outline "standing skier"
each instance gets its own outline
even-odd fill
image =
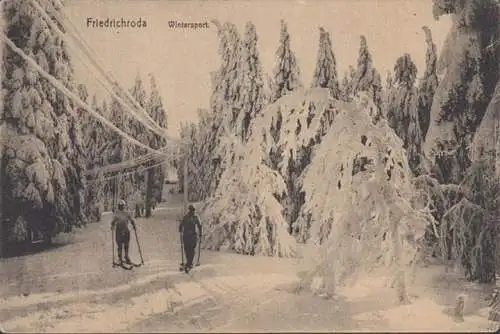
[[[185,268],[186,272],[192,268],[195,251],[197,243],[197,235],[201,240],[202,231],[202,227],[199,219],[197,215],[195,215],[195,209],[193,205],[189,205],[188,212],[184,217],[181,222],[179,227],[179,231],[181,235],[184,247],[184,251],[186,255],[186,261]],[[196,232],[196,227],[198,230],[198,235]]]
[[[120,200],[118,204],[118,211],[115,212],[111,224],[111,231],[115,230],[115,234],[118,250],[119,264],[122,265],[123,261],[122,257],[123,249],[125,252],[125,263],[131,264],[129,256],[130,231],[128,227],[128,223],[130,222],[135,230],[136,230],[135,222],[128,212],[125,210],[126,204],[124,200]]]

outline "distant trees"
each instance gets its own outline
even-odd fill
[[[405,54],[398,59],[394,68],[394,82],[395,86],[389,93],[389,100],[387,106],[387,118],[391,127],[395,130],[396,134],[403,140],[403,147],[406,149],[408,162],[411,169],[415,171],[420,162],[422,139],[421,130],[418,116],[417,103],[418,94],[415,84],[417,73],[417,69],[409,54]]]
[[[328,88],[332,97],[335,99],[339,99],[341,94],[337,76],[336,60],[333,51],[329,33],[324,28],[320,28],[319,48],[316,65],[313,76],[312,87]],[[347,87],[347,82],[344,83]]]
[[[283,96],[303,86],[300,78],[301,74],[299,66],[295,55],[291,49],[291,38],[285,22],[281,20],[281,27],[279,45],[278,49],[276,52],[276,60],[273,72],[271,91],[271,99],[269,102],[273,103],[274,102]]]
[[[377,113],[381,113],[382,101],[382,84],[380,74],[373,66],[373,60],[367,44],[366,37],[362,35],[360,38],[360,45],[356,71],[351,85],[352,95],[362,91],[371,93],[375,106],[378,108]]]
[[[419,120],[422,136],[422,138],[425,138],[429,127],[431,107],[435,92],[438,86],[437,67],[437,49],[432,39],[432,33],[428,27],[425,26],[422,28],[425,34],[427,46],[426,57],[426,68],[424,74],[419,86],[418,107]]]

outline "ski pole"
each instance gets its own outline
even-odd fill
[[[184,253],[183,242],[182,233],[178,234],[180,235],[180,239],[181,251],[181,266],[184,266]]]
[[[200,266],[200,259],[201,247],[201,243],[202,237],[200,234],[198,245],[198,253],[197,262],[196,266]]]
[[[136,240],[138,247],[139,252],[141,260],[141,264],[143,265],[144,264],[141,248],[139,241],[137,232],[136,228],[134,228],[134,232],[135,234]]]
[[[114,232],[112,228],[111,230],[112,246],[112,267],[116,266],[115,265],[115,253],[114,236]]]

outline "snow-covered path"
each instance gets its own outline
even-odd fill
[[[129,271],[111,267],[111,244],[109,228],[110,215],[104,216],[102,222],[92,224],[67,238],[67,244],[44,252],[26,256],[1,260],[0,279],[3,283],[0,289],[0,324],[5,331],[70,332],[108,332],[142,330],[159,326],[161,331],[170,330],[186,327],[186,323],[195,330],[200,327],[189,314],[198,314],[200,310],[181,311],[201,302],[204,310],[198,317],[220,315],[220,325],[231,320],[224,309],[232,309],[235,316],[242,310],[262,301],[278,284],[287,283],[295,279],[294,275],[276,272],[272,259],[248,259],[242,262],[242,256],[204,252],[201,259],[202,265],[189,275],[178,271],[180,256],[176,218],[178,210],[169,207],[155,211],[153,219],[138,219],[138,229],[145,265]],[[132,262],[140,263],[140,259],[134,237],[130,245]],[[164,316],[181,318],[177,323],[161,320]],[[214,319],[202,326],[207,331],[218,322]],[[207,309],[206,304],[214,305]]]
[[[308,293],[292,294],[289,288],[298,278],[298,263],[293,260],[243,256],[225,253],[202,252],[201,265],[188,275],[178,271],[180,257],[175,208],[165,208],[154,213],[154,218],[138,220],[138,229],[144,257],[145,265],[128,271],[111,267],[109,216],[105,216],[102,222],[90,225],[67,240],[68,244],[45,252],[22,257],[0,260],[0,327],[7,331],[26,332],[225,332],[304,331],[377,331],[398,330],[423,331],[427,330],[484,331],[487,313],[480,288],[465,284],[459,279],[444,281],[432,287],[430,282],[422,282],[420,288],[413,289],[414,297],[411,306],[401,306],[397,304],[394,291],[385,287],[372,278],[344,290],[332,301]],[[455,323],[445,312],[452,305],[457,293],[470,293],[465,322]],[[132,241],[131,257],[133,261],[140,262],[136,246]],[[422,275],[431,274],[431,269],[424,269]]]

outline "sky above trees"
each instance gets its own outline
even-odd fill
[[[217,52],[219,45],[215,26],[197,31],[168,28],[168,20],[204,22],[214,19],[233,22],[242,34],[247,21],[253,21],[258,37],[258,48],[265,75],[271,75],[280,38],[281,19],[285,19],[291,39],[291,46],[301,70],[302,81],[306,87],[310,87],[317,58],[319,26],[329,32],[336,59],[339,78],[342,78],[349,65],[356,65],[359,48],[359,35],[365,35],[373,58],[374,65],[384,79],[388,70],[392,70],[397,58],[405,53],[409,53],[418,69],[418,79],[424,74],[426,45],[422,26],[426,24],[430,28],[439,53],[450,26],[449,17],[442,17],[438,22],[432,17],[432,0],[375,1],[371,0],[346,1],[269,1],[235,1],[222,4],[214,2],[148,1],[134,1],[124,2],[112,1],[98,2],[87,0],[67,1],[66,13],[88,44],[99,54],[99,58],[120,82],[122,86],[130,87],[139,70],[143,78],[150,72],[154,72],[169,118],[169,133],[178,137],[180,122],[196,120],[198,108],[208,108],[211,89],[210,73],[218,68],[220,58]],[[124,29],[86,28],[87,17],[107,19],[108,18],[142,19],[147,21],[147,28]],[[106,94],[79,59],[74,56],[73,62],[78,76],[88,86],[89,92],[103,98]]]

